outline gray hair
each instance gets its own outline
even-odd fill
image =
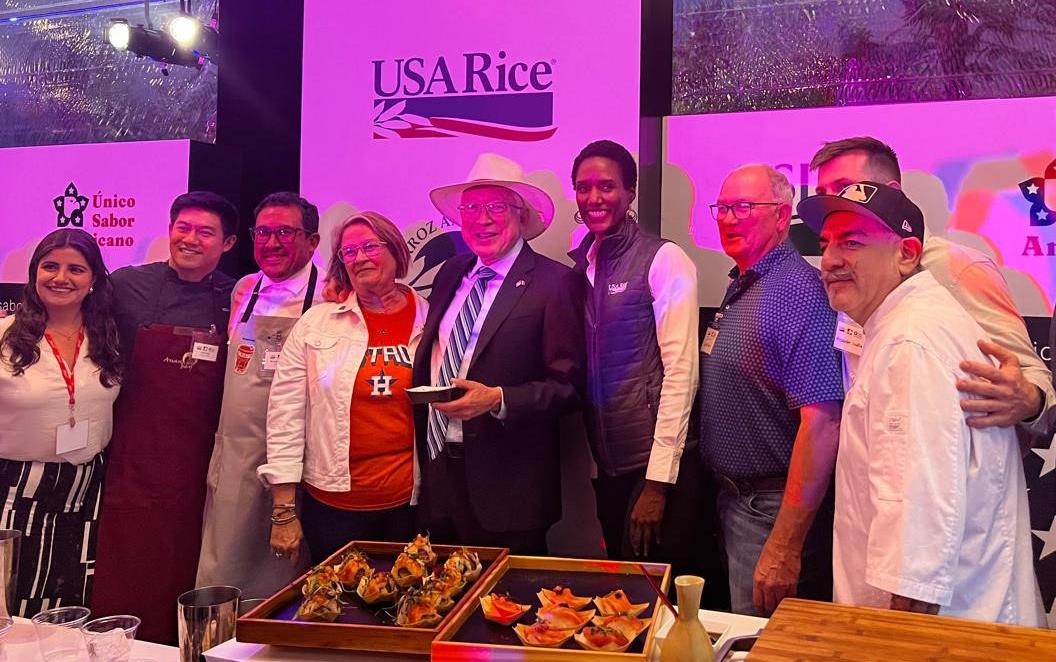
[[[378,212],[365,211],[352,213],[334,228],[332,239],[332,252],[327,276],[327,280],[333,280],[339,283],[346,292],[353,289],[351,281],[344,264],[340,259],[341,239],[345,230],[351,225],[358,223],[370,227],[383,243],[394,259],[396,264],[395,279],[404,279],[408,273],[410,261],[410,253],[401,232],[393,222]]]
[[[784,204],[792,205],[794,197],[794,189],[785,175],[768,164],[760,163],[750,163],[738,167],[735,171],[739,171],[756,168],[761,169],[765,172],[769,181],[771,190],[776,202]]]

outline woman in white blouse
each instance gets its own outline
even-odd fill
[[[111,282],[95,239],[80,229],[59,229],[45,236],[32,255],[22,305],[14,315],[0,319],[0,492],[3,496],[0,527],[22,531],[16,607],[18,615],[29,616],[52,606],[84,605],[89,602],[94,559],[95,529],[103,471],[102,451],[109,441],[112,425],[112,405],[118,394],[120,379],[117,330],[111,314]]]

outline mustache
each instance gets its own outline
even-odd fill
[[[839,271],[820,272],[819,275],[820,280],[826,285],[834,282],[849,281],[853,279],[851,271],[841,270]]]

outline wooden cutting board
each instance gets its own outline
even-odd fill
[[[1056,660],[1056,631],[993,624],[967,620],[867,608],[851,607],[797,599],[785,599],[774,613],[748,658],[749,662],[775,662],[837,660],[864,662],[954,662],[971,661],[1006,662],[1010,661],[1037,662]]]

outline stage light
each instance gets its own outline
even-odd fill
[[[113,47],[119,50],[126,50],[129,44],[131,33],[131,29],[127,21],[123,19],[111,19],[107,32],[107,40]]]
[[[164,30],[156,29],[151,22],[149,11],[145,12],[147,21],[146,25],[131,26],[126,18],[110,19],[105,38],[116,49],[125,51],[140,57],[148,57],[160,63],[201,68],[209,61],[217,61],[220,48],[219,37],[216,27],[218,18],[215,12],[207,25],[191,14],[190,3],[181,1],[179,13],[169,21]]]
[[[201,23],[196,19],[187,15],[180,15],[170,21],[167,28],[168,32],[179,46],[183,48],[191,48],[195,46],[201,31]]]
[[[132,27],[126,25],[127,35],[124,48],[114,41],[114,37],[120,37],[120,28],[116,28],[116,22],[108,31],[108,41],[117,48],[140,57],[147,57],[160,63],[201,68],[204,64],[205,60],[196,53],[181,47],[169,33],[149,28],[139,25]],[[112,35],[112,31],[116,31],[117,35]]]

